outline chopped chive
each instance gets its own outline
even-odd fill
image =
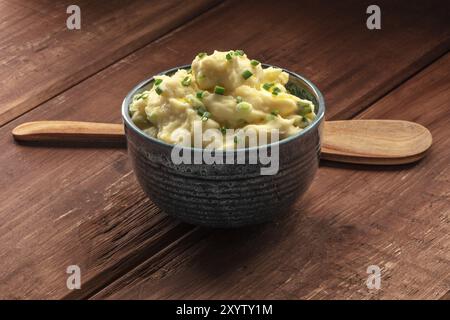
[[[304,128],[308,126],[309,124],[308,120],[305,118],[303,118],[301,123],[299,125],[300,128]]]
[[[204,91],[199,91],[196,93],[196,97],[199,99],[202,99],[204,94]]]
[[[205,108],[200,106],[201,107],[197,107],[196,110],[198,115],[202,117],[203,117],[204,113],[207,112]]]
[[[309,105],[302,105],[300,102],[296,104],[299,106],[299,114],[303,116],[312,112],[312,108],[311,105],[307,104]]]
[[[155,92],[159,95],[160,95],[164,92],[163,91],[158,85],[155,89]]]
[[[252,76],[254,74],[252,73],[248,70],[246,70],[242,73],[242,77],[246,80]]]
[[[279,114],[279,110],[277,109],[275,109],[271,111],[271,115],[277,116]]]
[[[268,90],[275,84],[271,83],[265,83],[263,86],[263,88],[266,90]]]
[[[188,70],[187,68],[187,73],[190,74],[192,74],[192,70],[190,67]]]
[[[277,95],[281,92],[281,91],[282,90],[277,87],[276,87],[272,90],[272,94],[276,96]]]
[[[220,128],[220,130],[222,134],[226,134],[226,132],[227,128],[224,126]]]
[[[146,92],[142,92],[144,93],[141,93],[135,96],[134,99],[135,100],[144,99],[148,98],[148,93]]]
[[[239,103],[238,103],[236,107],[237,109],[237,111],[247,112],[251,110],[252,109],[252,105],[250,103],[246,102],[241,102]]]
[[[207,121],[211,115],[208,111],[205,111],[202,116],[201,119],[203,121]]]
[[[215,86],[214,91],[215,94],[218,94],[223,95],[225,92],[225,88],[220,86]]]
[[[260,62],[256,60],[251,60],[251,64],[252,66],[256,66],[260,64]]]
[[[157,121],[157,113],[154,111],[150,113],[147,117],[148,120],[152,123],[156,123]]]
[[[243,56],[245,54],[243,50],[235,50],[234,55],[237,56]]]
[[[183,86],[189,86],[191,83],[191,78],[188,76],[187,76],[181,81],[183,82],[181,82]]]
[[[232,60],[232,53],[230,52],[226,54],[226,58],[228,61]]]
[[[161,84],[163,80],[164,79],[156,79],[154,85],[157,86]]]
[[[204,52],[200,52],[202,53],[198,53],[198,55],[197,55],[200,59],[206,56],[208,54]]]

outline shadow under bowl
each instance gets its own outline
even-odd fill
[[[150,199],[162,210],[168,214],[190,224],[222,228],[239,227],[273,220],[289,210],[292,205],[307,191],[319,166],[321,135],[325,109],[323,96],[313,83],[301,76],[283,69],[290,77],[287,87],[291,93],[310,100],[314,103],[317,116],[309,126],[297,134],[268,145],[269,154],[278,148],[278,171],[272,175],[261,175],[261,169],[274,164],[230,164],[174,164],[171,155],[174,146],[147,135],[134,124],[129,113],[129,106],[134,95],[153,86],[153,77],[142,82],[129,92],[122,104],[122,115],[125,129],[128,151],[137,180]],[[246,158],[251,151],[261,151],[261,147],[256,147],[232,151],[234,160],[239,152],[245,152]],[[159,74],[172,74],[179,69],[191,67],[187,65],[168,70]],[[185,148],[194,156],[202,153],[203,149]],[[263,64],[263,68],[271,65]]]

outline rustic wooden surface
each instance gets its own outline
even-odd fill
[[[213,0],[179,1],[163,1],[153,2],[150,6],[146,0],[134,1],[91,1],[83,0],[76,3],[80,8],[82,16],[82,30],[69,31],[66,26],[66,8],[74,1],[10,0],[1,0],[0,5],[2,33],[0,40],[1,59],[0,70],[0,124],[7,122],[40,104],[143,46],[197,16],[218,2]]]
[[[448,168],[450,140],[444,128],[449,128],[448,103],[450,96],[450,54],[441,59],[368,108],[359,118],[386,118],[414,120],[430,128],[435,140],[431,153],[418,164],[399,167],[377,168],[362,166],[329,164],[322,166],[311,189],[291,215],[275,224],[253,227],[246,230],[206,232],[206,237],[199,241],[196,233],[205,234],[204,230],[195,231],[180,243],[149,259],[98,294],[95,298],[141,298],[145,299],[168,298],[260,298],[280,298],[284,299],[307,298],[379,298],[400,299],[439,298],[450,289],[450,236],[449,232],[450,196],[450,172]],[[372,292],[365,287],[366,270],[369,265],[379,265],[382,271],[382,290]],[[431,102],[423,90],[433,97]],[[424,103],[429,109],[423,111]]]
[[[381,1],[383,30],[370,32],[365,26],[365,10],[370,3],[362,1],[316,1],[272,3],[232,1],[219,4],[206,1],[179,8],[173,16],[158,14],[165,4],[157,3],[157,12],[135,0],[126,6],[117,0],[104,10],[101,5],[87,4],[86,30],[65,31],[65,7],[40,4],[36,1],[0,0],[2,20],[0,79],[1,122],[0,137],[2,170],[0,180],[0,298],[190,298],[442,298],[450,290],[449,221],[449,106],[450,32],[448,8],[443,1],[407,2]],[[119,122],[121,100],[130,88],[146,77],[173,66],[188,63],[197,52],[241,47],[252,57],[299,72],[314,81],[326,96],[328,119],[387,118],[417,121],[432,130],[434,143],[430,154],[417,165],[385,168],[323,164],[312,187],[287,218],[276,223],[238,230],[216,231],[186,225],[166,216],[141,191],[134,178],[125,150],[105,146],[97,149],[87,147],[19,145],[12,140],[10,131],[20,123],[47,119]],[[378,264],[383,271],[381,291],[369,291],[364,284],[367,265]],[[82,290],[69,291],[66,286],[66,266],[78,264],[82,271]],[[30,48],[49,36],[45,55],[4,49],[18,47]],[[135,13],[133,21],[123,19],[123,12]],[[23,33],[19,32],[34,23],[35,27]]]

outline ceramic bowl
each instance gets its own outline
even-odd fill
[[[147,135],[132,122],[129,112],[129,106],[134,95],[153,86],[153,77],[141,82],[129,92],[122,104],[122,113],[126,136],[128,151],[136,177],[142,188],[151,200],[164,212],[185,222],[196,225],[222,228],[239,227],[273,220],[288,212],[293,205],[308,189],[318,168],[320,155],[321,135],[325,109],[323,96],[313,83],[301,76],[283,69],[290,77],[288,86],[290,92],[302,98],[307,98],[314,103],[317,116],[309,126],[297,134],[269,145],[269,148],[276,143],[279,149],[279,171],[273,175],[261,175],[262,164],[174,164],[171,157],[173,146]],[[171,69],[160,73],[171,75],[179,69],[191,67],[187,65]],[[202,149],[188,148],[192,154],[202,152]],[[234,151],[235,157],[238,152],[250,152],[251,148]],[[265,63],[262,67],[270,67]]]

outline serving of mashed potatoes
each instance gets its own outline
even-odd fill
[[[195,122],[201,122],[202,129],[217,129],[224,134],[229,129],[253,130],[266,133],[273,129],[278,130],[280,139],[293,135],[305,128],[315,117],[313,102],[298,97],[289,93],[285,86],[289,79],[289,75],[280,69],[271,67],[264,69],[259,61],[250,60],[242,50],[225,52],[216,51],[210,55],[203,53],[198,54],[192,63],[190,70],[180,69],[172,75],[160,75],[154,77],[153,87],[134,96],[129,108],[133,122],[147,134],[170,144],[174,144],[178,142],[174,134],[175,130],[182,129],[193,132]]]

